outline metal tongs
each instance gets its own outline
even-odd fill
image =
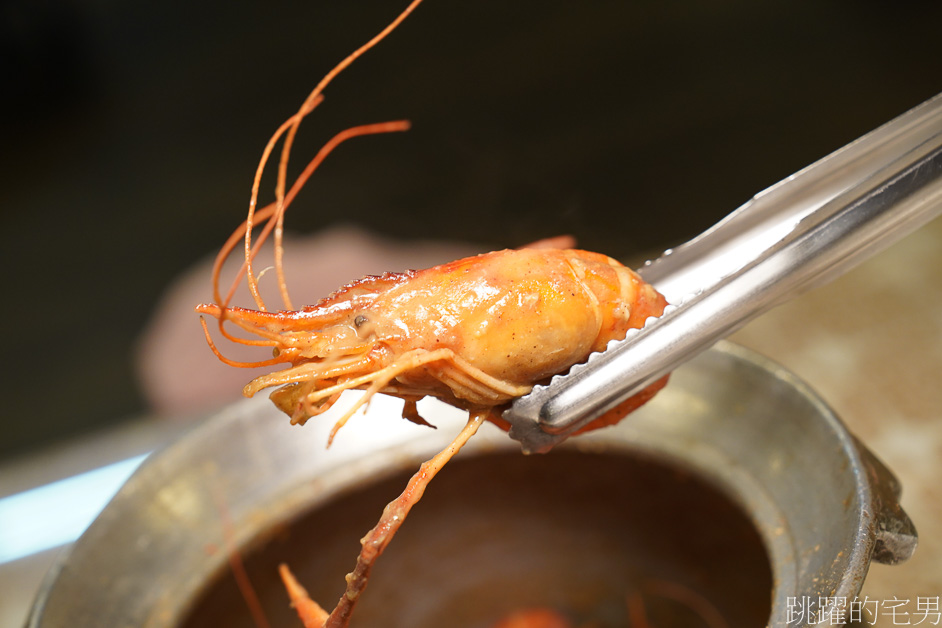
[[[942,98],[941,94],[762,192],[701,235],[649,262],[637,272],[667,298],[670,304],[663,314],[591,358],[517,400],[503,414],[511,425],[510,435],[521,443],[525,452],[542,452],[759,315],[805,291],[833,279],[942,214]]]

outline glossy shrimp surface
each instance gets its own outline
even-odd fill
[[[317,304],[292,311],[271,312],[204,305],[198,311],[233,322],[267,340],[286,369],[254,379],[243,390],[248,397],[266,387],[281,386],[270,397],[297,424],[327,409],[345,389],[360,388],[368,392],[338,421],[338,427],[375,393],[381,392],[405,399],[405,417],[419,421],[414,401],[431,395],[461,408],[496,411],[537,384],[579,362],[663,310],[666,301],[634,273],[608,256],[579,250],[523,249],[488,253],[423,270],[370,277],[349,284]],[[489,416],[500,424],[497,411]]]

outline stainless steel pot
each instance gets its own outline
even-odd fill
[[[796,610],[825,597],[852,600],[861,588],[871,560],[892,564],[908,558],[917,543],[914,528],[898,504],[899,484],[810,389],[784,369],[733,344],[722,343],[676,371],[669,386],[655,400],[617,426],[575,438],[550,455],[525,457],[499,429],[484,429],[434,483],[379,563],[353,622],[356,626],[487,626],[503,613],[518,606],[549,605],[614,626],[624,622],[626,599],[637,594],[660,625],[696,626],[690,606],[663,592],[668,584],[689,592],[725,617],[731,626],[797,626]],[[207,617],[245,614],[228,567],[227,535],[247,560],[248,571],[274,621],[291,615],[274,575],[274,562],[287,561],[318,600],[328,606],[338,597],[357,550],[356,540],[378,519],[381,505],[399,493],[409,472],[452,438],[463,419],[456,410],[435,406],[435,431],[395,419],[397,409],[382,400],[343,429],[331,450],[324,449],[328,417],[294,429],[265,399],[232,406],[144,464],[46,579],[27,626],[197,626]]]

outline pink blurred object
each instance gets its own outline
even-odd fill
[[[194,306],[212,300],[211,275],[212,260],[205,260],[180,277],[167,291],[139,339],[136,361],[143,392],[156,413],[171,417],[192,416],[238,399],[244,383],[273,368],[234,369],[219,362],[208,348]],[[482,252],[480,248],[466,243],[399,241],[381,237],[350,226],[330,228],[313,236],[285,238],[285,275],[291,297],[296,306],[315,303],[349,281],[371,274],[425,268]],[[247,347],[225,342],[219,346],[224,355],[236,360],[254,361],[270,357],[257,347]],[[277,293],[275,277],[273,273],[263,275],[259,283],[268,309],[276,310],[284,307]],[[243,260],[237,251],[223,267],[221,289],[226,291]],[[255,307],[243,280],[231,304]],[[257,274],[270,262],[272,249],[269,245],[256,259]],[[553,245],[572,245],[569,237],[548,241]]]

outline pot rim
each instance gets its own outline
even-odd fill
[[[70,592],[82,599],[83,571],[94,571],[115,596],[126,595],[139,605],[125,622],[149,626],[176,626],[211,579],[226,565],[225,551],[194,564],[192,557],[218,529],[220,491],[229,502],[233,543],[242,548],[262,531],[293,518],[338,494],[424,461],[464,420],[462,412],[441,405],[435,433],[417,431],[412,423],[385,420],[378,426],[363,418],[346,427],[331,449],[315,457],[309,452],[322,450],[331,421],[326,420],[297,431],[262,398],[227,407],[177,442],[147,459],[77,542],[61,556],[41,587],[26,625],[31,628],[58,625],[61,618],[74,618],[67,598]],[[916,530],[899,505],[900,485],[888,470],[852,436],[830,407],[804,382],[779,364],[725,340],[673,374],[674,381],[652,402],[616,426],[580,436],[564,446],[590,452],[599,448],[651,455],[693,471],[733,499],[751,517],[766,546],[773,572],[772,626],[801,625],[787,621],[789,605],[809,591],[806,550],[789,513],[771,492],[779,476],[763,476],[769,469],[748,467],[735,437],[754,427],[732,411],[721,438],[708,430],[697,439],[695,432],[714,426],[685,416],[670,422],[657,415],[684,401],[691,378],[707,379],[707,394],[731,377],[760,380],[817,419],[815,426],[830,438],[847,466],[844,479],[854,485],[850,555],[838,555],[846,564],[830,595],[850,599],[860,591],[871,559],[892,564],[907,559],[916,546]],[[516,443],[495,429],[480,432],[460,456],[518,449]],[[104,543],[111,546],[123,566],[105,567],[98,550]],[[372,411],[392,412],[378,398]]]

